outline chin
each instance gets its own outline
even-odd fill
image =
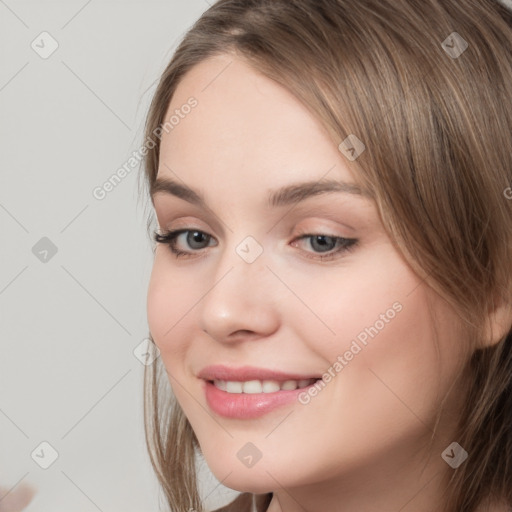
[[[228,457],[217,454],[211,454],[207,457],[203,454],[209,468],[214,475],[224,486],[240,492],[248,492],[256,494],[263,494],[275,491],[277,489],[283,487],[288,488],[296,485],[300,485],[307,479],[306,475],[294,475],[290,474],[290,466],[287,462],[282,467],[274,460],[263,460],[263,458],[252,467],[246,467],[239,460],[235,453],[234,457]]]
[[[264,494],[272,492],[277,488],[282,487],[278,483],[267,474],[260,479],[249,472],[246,476],[232,474],[226,478],[222,481],[222,485],[239,492],[247,492],[255,494]],[[219,475],[215,474],[216,478],[220,481]]]

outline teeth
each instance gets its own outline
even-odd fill
[[[222,380],[218,380],[216,381],[215,382],[215,386],[224,391],[226,391],[226,381]]]
[[[236,381],[214,380],[214,385],[219,389],[231,393],[238,394],[243,393],[247,394],[266,393],[273,393],[282,390],[294,390],[298,388],[304,388],[314,383],[318,379],[302,379],[300,380],[289,380],[282,382],[271,380],[266,380],[262,381],[258,380],[244,381],[245,382]]]
[[[253,394],[256,393],[260,393],[263,391],[261,382],[257,380],[252,380],[254,381],[248,381],[243,383],[243,393]]]
[[[226,384],[226,391],[229,393],[242,393],[243,387],[243,383],[241,382],[231,381],[227,381]]]
[[[294,390],[297,388],[298,382],[293,380],[287,380],[289,381],[285,381],[281,386],[281,389],[284,390]]]
[[[265,380],[267,381],[263,381],[262,388],[263,392],[266,393],[276,392],[280,390],[280,386],[278,382],[270,380]]]

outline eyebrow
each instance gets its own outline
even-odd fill
[[[329,180],[322,181],[310,181],[288,185],[279,189],[270,192],[268,199],[268,205],[273,208],[280,207],[300,202],[317,195],[336,192],[339,193],[345,193],[363,197],[369,197],[368,193],[364,192],[361,188],[354,184],[341,181]],[[150,194],[152,198],[158,193],[162,193],[169,194],[206,209],[209,209],[203,196],[199,193],[186,185],[167,178],[157,178],[151,185]]]

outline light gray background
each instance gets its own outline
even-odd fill
[[[42,1],[0,0],[0,347],[0,486],[11,488],[23,481],[35,486],[38,492],[27,512],[114,512],[157,511],[162,500],[145,449],[142,421],[142,365],[132,352],[147,337],[146,294],[152,256],[146,232],[145,199],[139,200],[137,168],[101,201],[93,198],[92,189],[102,185],[141,146],[144,118],[157,80],[184,32],[209,5],[205,0],[51,0]],[[202,480],[207,506],[216,506],[234,496],[204,470]],[[39,468],[30,455],[44,440],[57,450],[59,457],[47,470]],[[45,60],[30,47],[33,41],[48,49],[49,39],[42,45],[39,35],[46,30],[60,46]],[[57,247],[57,253],[43,263],[31,250],[45,236]]]
[[[37,494],[27,512],[114,512],[157,511],[162,500],[145,448],[142,417],[142,365],[132,352],[147,337],[146,293],[151,267],[151,245],[146,233],[145,199],[139,200],[137,168],[101,201],[93,198],[92,189],[103,184],[141,146],[144,118],[158,79],[184,32],[209,5],[205,0],[126,1],[104,0],[32,1],[0,0],[0,349],[0,486],[10,489],[21,481],[35,485]],[[41,469],[30,456],[43,440],[53,445],[59,457],[48,469]],[[45,236],[58,248],[56,254],[43,263],[32,253],[32,247]],[[58,42],[58,49],[45,60],[30,47],[33,40],[48,50],[50,42],[38,36],[45,30]],[[213,506],[227,499],[220,486],[206,500]],[[205,496],[215,488],[217,481],[203,476]]]

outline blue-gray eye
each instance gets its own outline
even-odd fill
[[[315,235],[310,237],[310,244],[313,249],[317,252],[327,252],[333,250],[336,246],[337,238],[325,235]]]
[[[205,233],[198,231],[187,231],[186,241],[188,245],[191,249],[201,249],[207,247],[209,244],[211,237]]]

